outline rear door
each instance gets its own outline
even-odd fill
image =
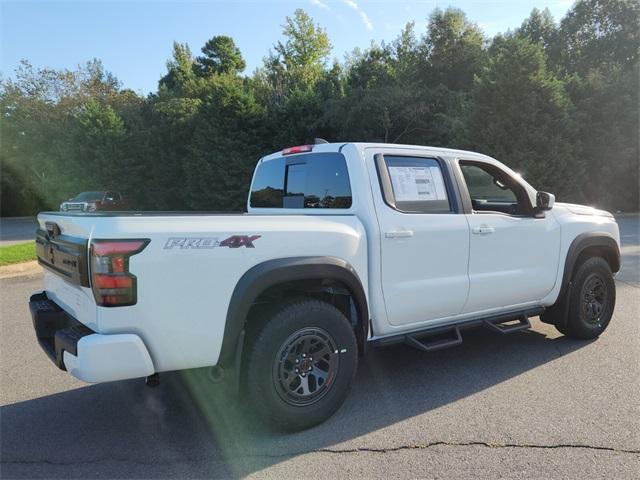
[[[460,200],[452,182],[447,161],[423,153],[409,150],[373,151],[369,160],[373,165],[377,180],[374,184],[374,199],[381,237],[381,273],[383,292],[389,321],[392,325],[401,326],[423,323],[458,314],[462,311],[468,294],[469,282],[467,271],[469,250],[469,230],[466,218],[460,210]]]

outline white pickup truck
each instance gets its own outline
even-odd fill
[[[44,290],[31,296],[30,307],[38,341],[57,366],[85,382],[103,382],[140,377],[156,380],[158,372],[207,367],[215,378],[231,378],[263,418],[281,429],[307,428],[328,418],[344,402],[366,346],[404,342],[427,352],[462,343],[461,330],[481,325],[503,334],[530,328],[529,317],[538,316],[567,336],[584,339],[600,336],[611,319],[615,302],[614,272],[620,270],[619,229],[611,213],[584,206],[555,203],[553,195],[535,190],[522,177],[494,159],[478,153],[440,148],[383,144],[337,143],[295,146],[259,159],[252,181],[246,214],[168,213],[40,213],[37,237],[38,260],[45,269]]]

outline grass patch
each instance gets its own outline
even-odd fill
[[[26,243],[13,245],[0,247],[0,266],[2,266],[34,260],[36,260],[35,243],[34,241]]]

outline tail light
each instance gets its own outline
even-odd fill
[[[143,250],[150,241],[147,239],[134,239],[130,240],[93,240],[90,247],[92,288],[97,305],[107,307],[134,305],[137,301],[137,277],[129,272],[129,258]]]
[[[302,145],[298,146],[295,146],[286,148],[282,150],[282,155],[287,155],[299,153],[310,152],[313,150],[313,145]]]

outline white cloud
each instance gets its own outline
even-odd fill
[[[311,4],[320,8],[327,9],[329,9],[329,7],[327,4],[320,0],[310,0]]]
[[[373,30],[373,25],[369,17],[365,11],[359,6],[355,0],[342,0],[344,4],[356,11],[360,17],[363,23],[368,30]]]

